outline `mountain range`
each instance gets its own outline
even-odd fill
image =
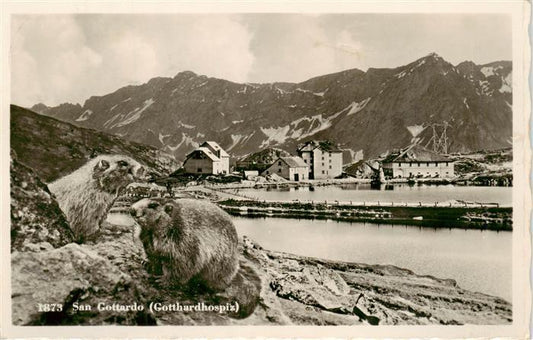
[[[269,147],[276,147],[295,153],[297,145],[311,139],[327,139],[335,141],[345,152],[344,162],[348,163],[363,158],[368,159],[416,141],[425,146],[450,153],[502,148],[511,146],[512,128],[512,62],[503,60],[481,65],[466,61],[454,66],[433,52],[409,64],[395,68],[370,68],[366,72],[354,69],[316,77],[300,83],[237,83],[196,74],[189,71],[181,72],[172,78],[159,77],[137,86],[127,86],[107,95],[90,97],[83,105],[66,103],[55,107],[38,104],[32,107],[33,111],[82,127],[94,129],[118,136],[124,139],[149,145],[171,154],[178,160],[183,160],[186,154],[205,140],[215,140],[236,159]]]

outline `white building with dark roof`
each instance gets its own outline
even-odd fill
[[[342,173],[343,158],[342,151],[337,148],[333,143],[326,141],[309,141],[298,148],[298,154],[309,167],[308,179],[319,179],[334,178],[341,175]]]
[[[206,141],[200,145],[200,147],[204,147],[210,149],[213,154],[219,158],[221,163],[220,167],[222,171],[221,173],[225,174],[229,174],[229,160],[230,156],[229,155],[225,150],[221,148],[219,144],[213,141]]]
[[[183,166],[186,173],[195,174],[229,174],[229,154],[218,145],[218,143],[211,141],[206,141],[197,148],[187,155]]]
[[[454,177],[454,161],[443,155],[436,153],[421,146],[415,144],[388,156],[382,162],[383,171],[385,176],[391,178],[447,178]]]
[[[290,157],[280,157],[269,167],[261,174],[264,176],[275,174],[288,180],[293,181],[308,180],[309,166],[299,157],[292,156]]]

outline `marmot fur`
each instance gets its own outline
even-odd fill
[[[91,160],[75,171],[55,181],[48,185],[51,192],[55,195],[61,209],[65,214],[77,240],[82,242],[99,230],[101,223],[105,218],[111,206],[118,195],[119,191],[135,180],[147,180],[146,170],[140,163],[129,157],[121,155],[102,155]]]
[[[214,204],[204,201],[188,199],[143,199],[132,205],[131,213],[141,227],[140,237],[149,260],[150,272],[161,276],[162,283],[172,285],[183,285],[194,282],[214,290],[221,290],[227,287],[231,282],[238,270],[238,238],[237,233],[229,215]]]

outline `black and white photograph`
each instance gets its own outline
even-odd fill
[[[461,11],[340,11],[268,10],[259,12],[238,10],[152,11],[12,11],[8,16],[7,56],[9,87],[2,119],[10,124],[3,144],[10,149],[4,161],[9,184],[5,212],[9,214],[10,233],[4,241],[9,322],[19,330],[55,329],[59,326],[124,326],[135,334],[138,325],[155,337],[160,326],[303,326],[341,326],[349,334],[392,326],[440,326],[444,330],[473,325],[485,333],[497,325],[524,332],[529,322],[529,208],[529,106],[526,102],[528,66],[521,55],[529,51],[527,40],[518,40],[526,31],[526,1],[510,1],[511,10]],[[441,337],[444,333],[434,331],[423,336]]]

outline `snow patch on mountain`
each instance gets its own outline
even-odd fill
[[[480,86],[482,91],[481,92],[485,95],[492,95],[492,92],[494,92],[490,89],[490,85],[488,81],[479,81],[479,86]]]
[[[330,88],[325,88],[327,89],[321,92],[314,92],[313,94],[316,96],[323,97],[325,94],[329,89]]]
[[[173,152],[180,148],[182,145],[191,146],[196,149],[199,145],[199,143],[195,142],[193,138],[184,133],[182,133],[182,138],[180,142],[175,146],[173,146],[167,145],[166,147]]]
[[[499,90],[500,93],[512,93],[512,75],[510,72],[504,79],[502,76],[502,85],[500,89]]]
[[[465,99],[464,97],[463,102],[467,109],[470,109],[469,105],[468,105],[466,97]]]
[[[164,135],[160,132],[159,131],[159,135],[158,137],[160,138],[158,138],[162,145],[165,145],[164,140],[164,138],[166,138],[172,135],[169,134],[165,135]]]
[[[425,127],[422,125],[411,125],[413,126],[408,126],[406,127],[411,134],[413,138],[416,138],[420,133],[424,131]]]
[[[244,122],[244,120],[236,120],[232,121],[232,124],[238,124]]]
[[[347,114],[347,116],[354,114],[362,110],[367,104],[371,99],[371,97],[369,97],[360,102],[352,102],[352,104],[350,104],[350,108]]]
[[[491,66],[486,66],[484,67],[483,67],[479,70],[485,75],[483,76],[487,77],[495,75],[495,71],[496,71],[503,68],[502,66],[493,67]]]
[[[113,111],[118,105],[119,104],[115,104],[115,105],[111,107],[109,111]]]
[[[184,123],[180,121],[178,123],[179,127],[180,126],[187,129],[193,129],[197,127],[193,125],[189,125]]]
[[[260,147],[264,147],[273,144],[282,144],[289,138],[297,140],[311,136],[332,126],[332,121],[338,117],[341,114],[349,110],[353,106],[351,105],[328,117],[324,117],[320,114],[309,117],[302,117],[293,121],[287,125],[279,127],[261,128],[261,130],[267,137],[267,139],[263,141]],[[307,128],[303,127],[297,128],[305,121],[310,123]]]
[[[288,136],[287,135],[290,129],[290,125],[285,125],[287,126],[280,127],[274,128],[276,127],[266,128],[261,127],[260,129],[267,138],[266,140],[262,142],[261,147],[263,147],[273,143],[281,144],[284,143]]]
[[[244,139],[248,136],[244,135],[240,135],[240,134],[233,135],[233,134],[231,135],[232,143],[227,149],[228,151],[231,150]]]
[[[93,111],[91,110],[86,110],[74,121],[78,121],[78,122],[82,121],[86,121],[92,115]]]
[[[141,116],[144,111],[152,105],[152,104],[156,102],[151,98],[149,99],[144,101],[144,106],[141,108],[137,108],[127,114],[123,119],[123,120],[111,127],[111,128],[124,126],[132,123],[138,120]]]

